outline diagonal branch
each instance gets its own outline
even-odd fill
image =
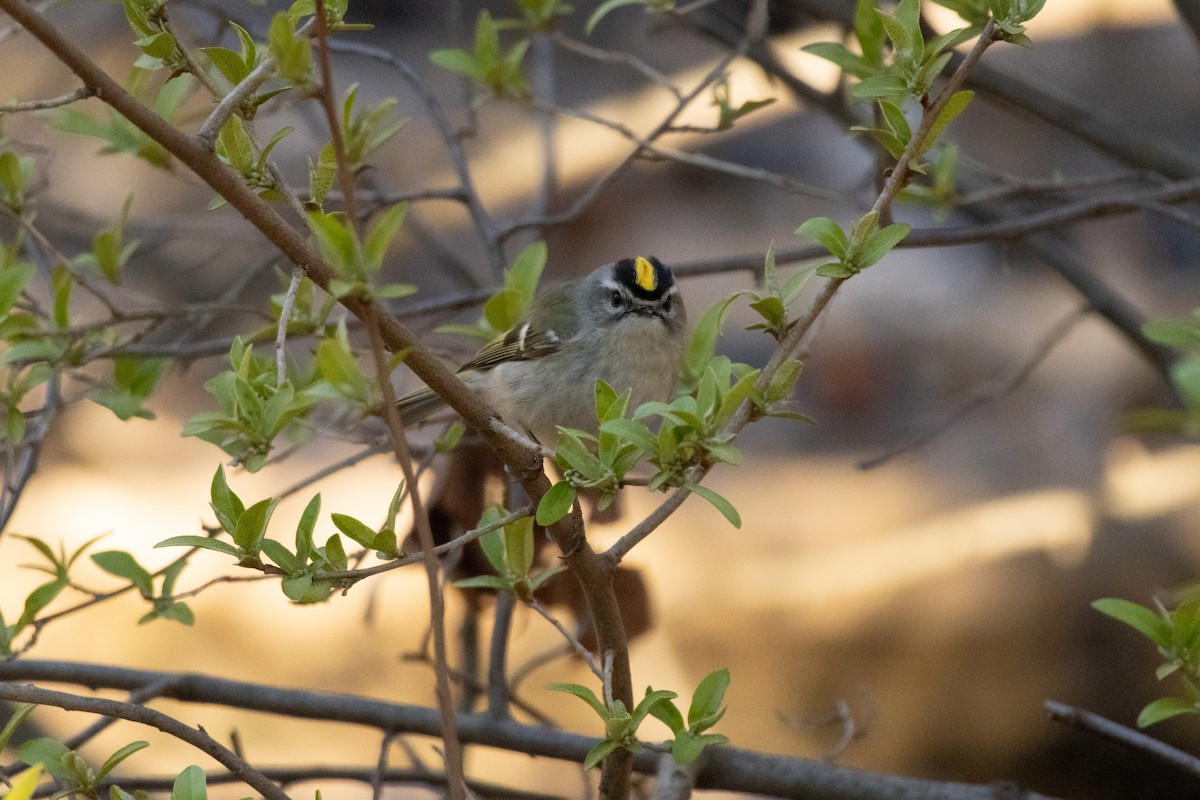
[[[53,706],[72,711],[79,711],[132,721],[156,728],[197,748],[224,766],[268,800],[291,800],[282,789],[235,753],[222,745],[200,729],[192,728],[161,712],[133,703],[78,695],[31,686],[0,682],[0,698],[14,702]],[[157,680],[147,682],[168,690],[173,681],[165,674]]]

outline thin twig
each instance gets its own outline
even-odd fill
[[[461,744],[449,684],[445,629],[445,605],[440,572],[431,525],[413,473],[412,460],[390,380],[390,372],[381,332],[376,321],[369,317],[366,321],[379,385],[383,398],[382,416],[391,436],[396,456],[409,488],[409,497],[425,567],[430,603],[430,624],[433,637],[435,665],[435,692],[442,725],[442,736],[450,800],[466,800]]]
[[[87,697],[25,685],[0,682],[0,698],[11,701],[53,706],[72,711],[79,711],[127,720],[156,728],[195,747],[220,763],[268,800],[290,800],[289,796],[263,774],[200,729],[192,728],[161,712],[131,703],[94,697]],[[160,686],[169,689],[170,683],[164,680]]]
[[[67,94],[51,98],[14,102],[0,105],[0,114],[42,110],[60,107],[93,96],[93,92],[88,87],[82,87]]]
[[[1042,362],[1078,323],[1088,316],[1092,309],[1085,306],[1074,311],[1054,325],[1051,330],[1038,341],[1031,354],[1025,358],[1018,369],[1008,378],[994,386],[979,392],[947,419],[926,431],[879,455],[859,462],[857,466],[862,470],[870,470],[887,463],[898,456],[923,446],[933,439],[946,433],[971,414],[1009,394],[1024,383]]]
[[[593,656],[574,634],[567,630],[563,625],[541,602],[534,598],[528,603],[529,607],[549,622],[560,634],[596,677],[603,680],[604,674],[596,662]]]
[[[1193,777],[1200,778],[1200,759],[1151,737],[1088,711],[1052,700],[1046,700],[1043,706],[1053,720],[1064,723],[1117,743],[1137,752],[1148,755]]]
[[[298,289],[303,279],[304,275],[302,270],[295,268],[292,273],[288,288],[281,304],[277,329],[275,344],[276,374],[276,386],[281,387],[286,379],[286,348],[287,330],[290,320]]]
[[[321,76],[321,88],[318,97],[325,114],[332,141],[345,213],[355,231],[360,231],[361,220],[357,212],[354,178],[351,170],[335,102],[336,96],[329,53],[329,33],[324,0],[314,0],[315,37],[317,45],[317,61]]]

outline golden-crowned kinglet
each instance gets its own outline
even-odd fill
[[[685,343],[686,314],[672,272],[655,258],[636,257],[607,264],[580,279],[569,282],[535,299],[527,319],[488,345],[460,369],[458,375],[470,388],[480,393],[510,426],[531,433],[542,443],[552,447],[557,438],[556,425],[594,431],[597,426],[594,389],[596,379],[603,379],[619,393],[632,388],[631,409],[644,402],[669,399],[678,377]],[[427,388],[397,400],[405,424],[417,421],[443,405],[439,397]]]

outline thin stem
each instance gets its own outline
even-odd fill
[[[286,347],[287,331],[299,286],[304,276],[302,270],[295,268],[292,273],[291,279],[280,309],[275,346],[276,370],[276,387],[282,386],[286,378]]]
[[[361,222],[357,212],[355,187],[335,102],[336,98],[329,55],[329,35],[324,0],[314,0],[315,37],[317,42],[318,64],[321,75],[321,89],[318,95],[332,139],[345,213],[354,229],[358,232]]]
[[[1043,705],[1051,718],[1117,743],[1137,752],[1148,755],[1193,777],[1200,778],[1200,759],[1165,743],[1091,712],[1052,700],[1046,700]]]
[[[574,634],[567,630],[559,620],[539,601],[535,598],[528,603],[529,607],[549,622],[562,636],[565,640],[598,679],[604,681],[604,674],[596,662],[593,656]]]
[[[49,109],[64,106],[92,96],[92,91],[86,87],[82,87],[67,94],[51,98],[14,102],[0,105],[0,113],[14,113]]]
[[[0,682],[0,698],[11,701],[53,706],[72,711],[79,711],[127,720],[156,728],[195,747],[220,763],[268,800],[290,800],[289,796],[272,781],[233,752],[199,729],[192,728],[165,714],[136,704],[94,697],[87,697],[25,685]],[[169,683],[164,681],[162,685],[168,687]]]
[[[463,771],[462,748],[458,733],[454,706],[449,684],[445,626],[445,604],[440,572],[431,525],[419,491],[412,465],[413,461],[404,432],[390,379],[390,372],[381,331],[375,320],[369,317],[366,321],[380,389],[383,396],[382,415],[391,436],[396,456],[405,477],[426,573],[430,604],[430,622],[434,645],[435,691],[442,724],[442,736],[450,800],[466,800],[466,790]],[[319,14],[321,0],[317,0]]]

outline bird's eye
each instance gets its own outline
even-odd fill
[[[623,297],[620,291],[616,290],[612,290],[609,297],[609,301],[613,308],[620,308],[623,304]]]
[[[674,303],[674,295],[667,295],[662,301],[662,308],[664,312],[669,313],[672,311]]]

